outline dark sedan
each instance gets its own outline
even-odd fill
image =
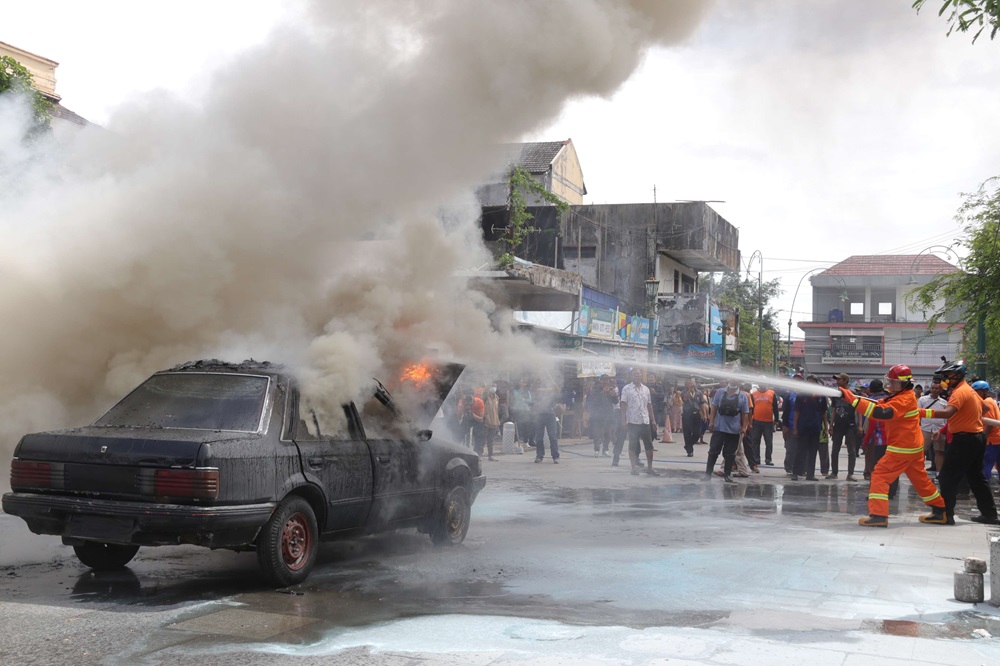
[[[62,536],[85,565],[102,570],[125,567],[140,547],[190,543],[206,547],[256,551],[262,571],[271,582],[281,586],[302,582],[312,570],[320,541],[409,527],[428,533],[435,543],[456,544],[464,540],[469,526],[471,506],[485,482],[476,453],[433,437],[430,430],[415,430],[399,413],[386,389],[378,383],[368,405],[345,404],[341,413],[321,419],[306,405],[295,380],[280,366],[257,362],[234,364],[199,360],[153,375],[89,427],[25,435],[17,446],[11,466],[11,491],[3,496],[3,511],[23,518],[32,532]]]

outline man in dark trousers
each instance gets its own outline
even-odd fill
[[[759,383],[758,390],[751,392],[752,405],[751,410],[752,414],[750,451],[754,452],[752,465],[759,465],[761,460],[760,451],[761,438],[764,438],[765,448],[764,465],[771,465],[773,452],[773,436],[774,424],[779,421],[778,398],[775,392],[767,386],[764,380]],[[748,450],[748,459],[750,458]]]
[[[801,476],[810,481],[819,481],[815,475],[816,459],[818,453],[820,435],[823,429],[827,424],[827,398],[806,392],[799,392],[796,397],[792,431],[797,441],[796,449],[795,464],[791,480],[796,480]],[[818,380],[813,374],[806,379],[809,383],[818,384]]]
[[[830,474],[824,478],[837,480],[839,468],[839,456],[842,445],[846,445],[848,454],[847,481],[856,481],[854,475],[856,463],[858,444],[858,427],[855,408],[841,397],[832,398],[833,408],[833,425],[831,429],[832,443]],[[837,383],[838,388],[847,389],[850,381],[849,375],[845,373],[840,373],[833,376]]]
[[[969,487],[975,498],[980,515],[969,518],[974,522],[989,524],[1000,524],[994,499],[983,473],[985,446],[984,430],[982,419],[985,409],[985,403],[965,381],[966,367],[962,362],[946,362],[937,371],[943,378],[941,385],[949,394],[948,406],[942,410],[926,409],[920,414],[921,418],[945,418],[953,439],[946,449],[943,462],[938,474],[941,493],[945,501],[944,518],[948,524],[954,524],[954,511],[958,487],[963,478],[968,479]],[[937,514],[920,518],[925,522],[936,522]]]
[[[710,444],[706,469],[706,478],[711,479],[716,461],[721,451],[724,459],[724,478],[727,483],[736,483],[732,476],[732,471],[736,463],[735,459],[740,438],[749,426],[749,400],[746,393],[742,392],[736,380],[730,380],[724,390],[717,391],[713,397],[709,420],[710,428],[713,432]]]

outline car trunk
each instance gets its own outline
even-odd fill
[[[199,468],[199,456],[204,444],[229,438],[212,432],[157,429],[106,428],[93,427],[26,435],[16,449],[11,478],[12,490],[86,495],[91,497],[153,500],[177,491],[171,488],[170,470]]]

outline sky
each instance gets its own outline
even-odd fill
[[[1000,135],[993,130],[1000,115],[1000,43],[959,34],[946,37],[947,26],[933,2],[918,16],[908,0],[722,0],[711,4],[694,33],[679,45],[654,48],[624,85],[606,97],[578,97],[567,102],[558,117],[524,133],[524,140],[573,139],[581,161],[591,203],[642,202],[656,200],[706,200],[740,231],[740,249],[745,262],[758,249],[764,258],[748,267],[752,278],[781,279],[784,293],[777,303],[782,333],[794,301],[795,320],[809,318],[808,270],[829,266],[850,255],[937,252],[954,240],[960,227],[952,220],[964,193],[999,171]],[[196,102],[211,83],[210,74],[288,23],[302,19],[299,5],[275,0],[234,0],[153,2],[57,0],[45,3],[5,2],[0,40],[58,61],[57,90],[67,107],[96,123],[106,124],[122,104],[163,88]]]

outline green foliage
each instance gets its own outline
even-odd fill
[[[32,87],[32,76],[29,71],[13,58],[6,56],[0,56],[0,95],[11,94],[26,96],[33,110],[32,126],[29,130],[27,138],[32,138],[50,130],[52,104],[42,95]]]
[[[536,230],[531,223],[533,216],[528,212],[529,198],[540,199],[555,206],[560,216],[568,210],[570,204],[544,188],[543,184],[531,177],[531,174],[519,166],[514,166],[508,181],[508,232],[506,238],[501,242],[504,252],[498,257],[498,266],[502,269],[508,269],[513,265],[515,254],[527,237],[529,233]]]
[[[758,281],[741,274],[726,273],[717,280],[713,274],[702,275],[699,286],[699,291],[705,293],[711,290],[713,300],[720,306],[740,312],[740,326],[738,334],[738,352],[728,352],[727,360],[733,360],[738,356],[744,368],[757,367],[758,346],[761,348],[762,370],[766,372],[772,368],[775,352],[780,356],[783,350],[781,346],[776,350],[770,332],[775,329],[779,330],[776,310],[771,307],[771,303],[782,293],[779,279],[762,282],[760,289],[760,302],[763,307],[763,337],[760,339],[758,323]]]
[[[988,25],[990,29],[990,40],[994,39],[1000,29],[1000,0],[944,0],[938,13],[940,17],[950,10],[948,36],[956,29],[962,32],[974,31],[972,42],[975,42]],[[914,0],[912,7],[919,12],[927,0]]]
[[[996,376],[999,368],[996,359],[1000,359],[1000,311],[996,307],[996,301],[1000,293],[1000,175],[984,181],[977,192],[963,194],[964,200],[956,215],[956,220],[963,228],[965,236],[955,241],[955,245],[966,250],[966,255],[960,264],[961,272],[936,276],[932,281],[910,294],[909,303],[923,310],[931,329],[939,323],[953,323],[955,308],[960,307],[968,323],[966,330],[966,359],[971,358],[976,344],[974,323],[983,322],[986,334],[986,352],[992,361],[989,366],[990,376]],[[943,298],[944,306],[937,308]]]

